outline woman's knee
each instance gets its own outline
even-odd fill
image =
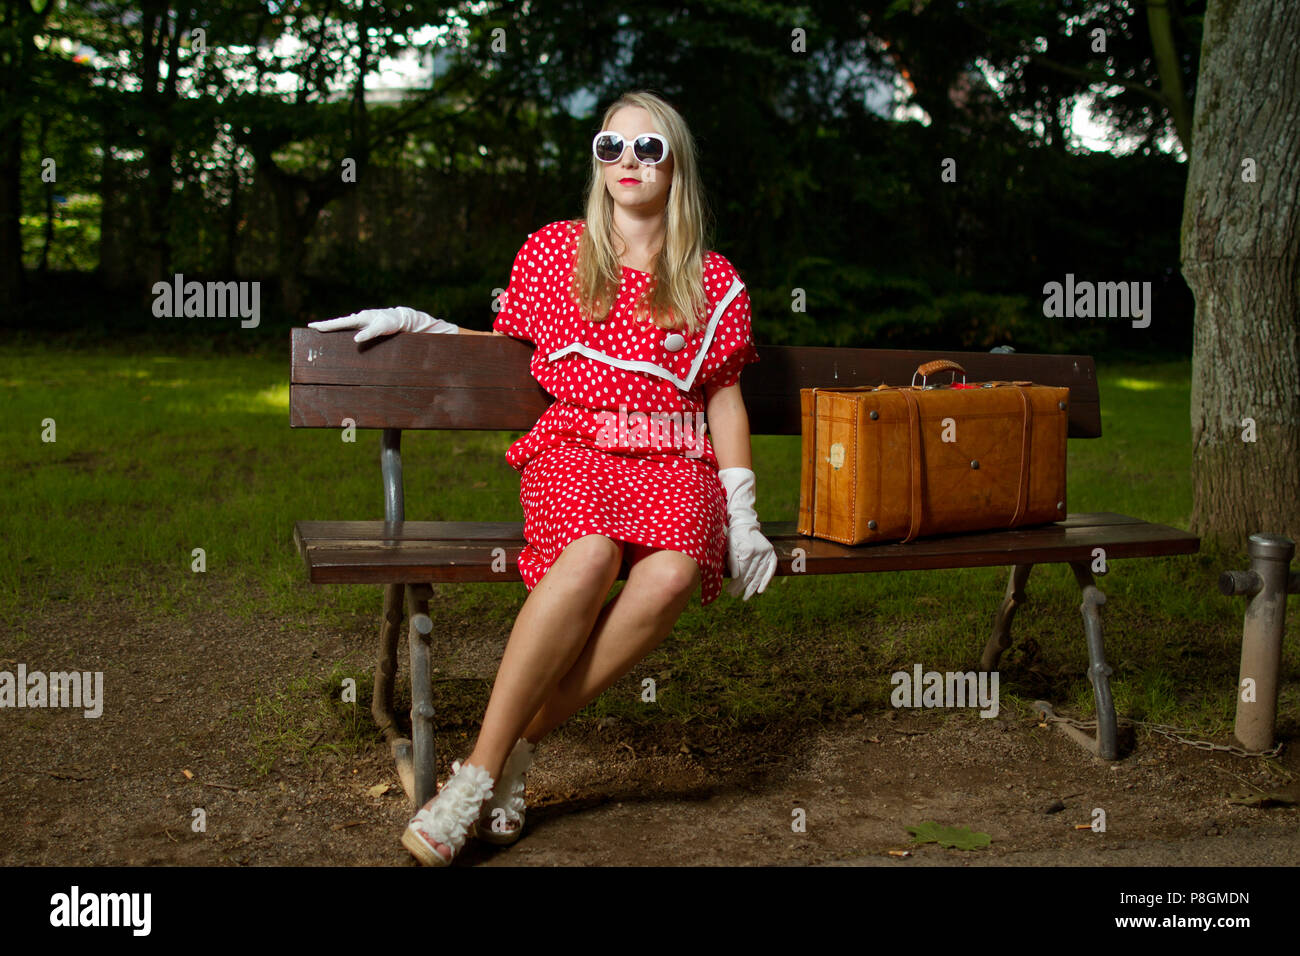
[[[601,534],[591,534],[575,540],[565,547],[557,564],[564,560],[563,578],[572,582],[609,587],[615,578],[623,558],[623,543]]]
[[[660,599],[666,604],[673,603],[690,596],[699,585],[702,577],[698,563],[693,558],[680,552],[661,550],[648,555],[634,566],[632,573],[636,575],[635,587]]]

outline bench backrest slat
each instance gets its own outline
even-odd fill
[[[291,426],[296,427],[339,427],[350,417],[359,428],[529,430],[553,399],[532,379],[528,366],[534,347],[506,336],[403,334],[358,346],[347,332],[323,333],[301,327],[291,331]],[[816,386],[909,385],[917,365],[938,358],[954,359],[965,368],[969,381],[1018,380],[1070,388],[1069,438],[1088,438],[1101,436],[1099,397],[1093,360],[1090,356],[759,346],[760,362],[746,369],[741,382],[752,434],[800,434],[799,389]],[[930,382],[947,383],[952,376],[945,371]]]

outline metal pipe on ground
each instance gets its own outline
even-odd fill
[[[1247,750],[1267,750],[1273,748],[1276,716],[1282,642],[1288,593],[1300,593],[1300,575],[1289,571],[1296,544],[1284,536],[1256,533],[1249,537],[1250,571],[1224,571],[1219,578],[1219,590],[1226,595],[1244,595],[1250,598],[1245,612],[1239,680],[1236,690],[1237,704],[1233,735]]]

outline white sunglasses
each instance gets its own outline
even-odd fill
[[[634,157],[641,163],[652,166],[661,163],[669,154],[669,144],[665,137],[656,133],[642,133],[636,137],[632,144]],[[623,156],[627,143],[620,133],[610,130],[598,132],[593,140],[592,149],[596,158],[603,163],[612,163],[618,161]]]

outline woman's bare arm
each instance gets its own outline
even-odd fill
[[[706,397],[706,417],[707,425],[720,470],[731,467],[752,468],[749,422],[738,383],[710,392]]]

